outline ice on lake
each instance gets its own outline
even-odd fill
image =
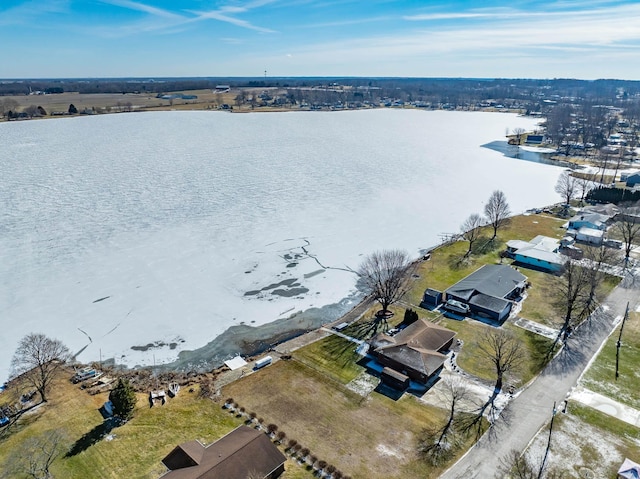
[[[168,112],[125,114],[0,124],[0,204],[0,313],[3,321],[0,339],[0,378],[6,377],[18,339],[30,332],[41,332],[64,341],[82,362],[110,358],[130,366],[173,361],[181,350],[200,348],[234,324],[261,325],[305,310],[339,302],[350,295],[357,299],[355,270],[364,255],[381,248],[404,248],[414,255],[440,241],[440,234],[456,232],[469,213],[482,211],[483,203],[494,189],[503,189],[514,212],[559,201],[554,186],[560,170],[556,167],[511,159],[481,145],[504,140],[505,128],[534,128],[536,121],[508,114],[403,110],[370,110],[366,111],[233,114],[218,112]]]

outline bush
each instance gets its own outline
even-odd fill
[[[130,384],[128,380],[120,378],[115,388],[109,393],[109,399],[112,403],[114,416],[125,421],[131,418],[137,401],[134,389]]]
[[[419,319],[418,314],[417,312],[411,309],[406,309],[405,312],[403,320],[403,324],[407,325],[407,326],[415,322]]]

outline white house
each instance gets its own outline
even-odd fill
[[[558,252],[560,244],[557,239],[539,235],[528,242],[519,240],[511,240],[507,242],[507,252],[515,261],[524,265],[531,266],[536,268],[555,272],[561,270],[565,260]]]
[[[599,229],[595,229],[587,227],[581,227],[576,234],[576,240],[587,243],[596,245],[600,245],[603,243],[605,231]]]

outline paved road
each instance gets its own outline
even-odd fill
[[[504,412],[491,430],[457,463],[442,475],[442,479],[474,478],[483,479],[502,477],[498,470],[501,461],[513,448],[522,452],[544,424],[550,419],[554,401],[561,404],[612,329],[616,318],[623,316],[628,300],[632,311],[636,309],[640,303],[640,278],[634,282],[632,278],[628,278],[610,294],[605,304],[604,312],[600,311],[573,334],[560,354],[551,362],[534,382],[505,408]]]

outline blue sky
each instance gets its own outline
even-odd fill
[[[640,79],[640,2],[615,0],[499,1],[323,0],[0,0],[0,78],[212,76],[263,76],[266,69],[268,76],[389,76],[412,77],[607,78]]]

